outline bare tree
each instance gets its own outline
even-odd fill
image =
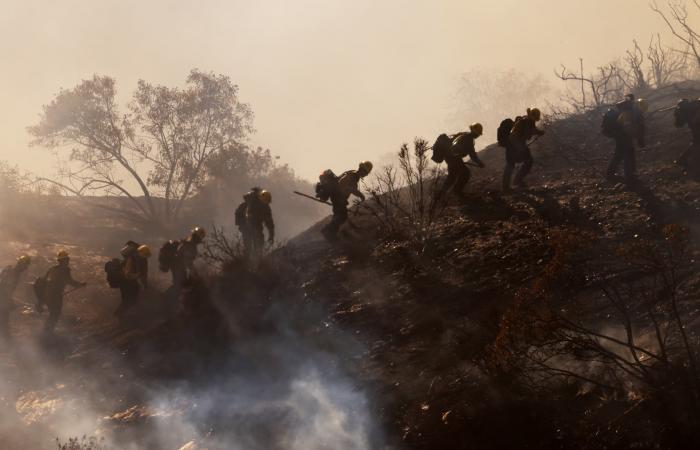
[[[384,168],[384,171],[376,176],[374,185],[370,189],[372,201],[360,204],[382,224],[382,229],[387,237],[403,236],[418,247],[419,251],[423,248],[427,239],[433,235],[433,230],[437,220],[445,209],[447,201],[439,196],[441,170],[431,165],[428,157],[429,145],[425,140],[416,137],[412,151],[407,144],[403,144],[398,154],[398,169],[390,166]]]
[[[647,53],[647,58],[649,65],[649,78],[656,88],[663,88],[675,81],[682,79],[687,66],[687,56],[662,45],[661,38],[659,34],[652,36]]]
[[[691,24],[691,14],[688,9],[687,1],[667,1],[666,6],[661,8],[655,0],[650,3],[651,9],[661,17],[675,37],[682,43],[684,48],[681,52],[686,55],[695,59],[697,66],[700,66],[700,35],[696,29]],[[693,5],[699,14],[700,12],[700,2],[697,0],[691,0],[691,9]]]
[[[648,92],[650,88],[663,88],[674,82],[688,78],[687,54],[664,46],[661,41],[660,35],[652,35],[646,53],[635,39],[632,48],[626,51],[625,56],[598,68],[589,74],[585,74],[582,59],[580,71],[576,72],[563,65],[554,73],[558,78],[566,83],[580,83],[580,94],[573,89],[569,91],[566,101],[575,112],[580,112],[599,108],[617,102],[626,92],[641,93]]]
[[[622,90],[620,80],[620,70],[618,64],[612,63],[599,67],[592,73],[588,75],[584,75],[583,62],[581,62],[581,71],[577,73],[562,64],[559,70],[555,71],[555,75],[561,80],[565,82],[574,82],[582,84],[581,98],[572,95],[566,100],[574,110],[579,111],[599,107],[612,101],[612,99],[617,98]],[[586,93],[587,91],[592,99],[590,103],[586,101]]]
[[[97,75],[69,90],[61,90],[52,102],[45,106],[39,124],[27,128],[34,138],[33,144],[61,151],[70,149],[69,157],[63,163],[57,180],[48,180],[74,195],[113,195],[129,198],[131,208],[110,207],[101,202],[100,206],[146,224],[163,226],[181,215],[185,201],[193,196],[206,180],[206,163],[215,155],[224,151],[247,136],[251,129],[252,114],[249,107],[238,100],[238,89],[227,76],[191,70],[184,89],[153,85],[141,79],[125,114],[120,113],[116,100],[115,79]]]
[[[624,62],[619,69],[618,76],[622,84],[627,90],[634,91],[643,91],[650,87],[647,78],[646,71],[644,66],[645,56],[637,41],[633,39],[633,48],[627,50],[624,58]]]

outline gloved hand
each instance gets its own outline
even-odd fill
[[[361,193],[360,192],[360,197],[361,201],[365,201],[366,199],[365,195]]]

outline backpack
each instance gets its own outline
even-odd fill
[[[508,147],[510,140],[510,134],[515,124],[515,120],[509,118],[505,118],[500,124],[497,130],[497,142],[499,146],[504,147]]]
[[[176,240],[169,240],[163,244],[159,252],[158,259],[159,265],[159,269],[163,272],[168,272],[172,267],[177,258],[178,250],[180,245],[180,241]]]
[[[434,162],[438,163],[442,163],[445,159],[445,157],[449,152],[453,144],[453,140],[446,134],[443,133],[438,136],[435,142],[432,147],[432,154],[431,158]]]
[[[621,125],[619,121],[620,116],[620,112],[614,108],[610,108],[604,115],[602,121],[601,128],[601,132],[605,137],[613,138],[617,136],[621,130]]]
[[[339,177],[335,175],[331,169],[326,169],[319,177],[319,181],[315,187],[316,197],[323,201],[328,201],[331,195],[337,187],[338,183]]]
[[[107,281],[110,288],[119,288],[124,280],[124,275],[122,269],[122,261],[116,258],[114,258],[105,263],[104,270],[106,273]]]

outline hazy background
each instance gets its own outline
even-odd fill
[[[46,150],[29,148],[25,127],[36,122],[42,105],[49,102],[61,87],[69,88],[95,73],[116,77],[122,98],[129,97],[139,78],[166,85],[181,85],[191,67],[227,74],[240,86],[241,99],[250,103],[256,116],[252,143],[268,147],[305,177],[314,178],[322,168],[347,169],[362,159],[378,157],[417,135],[429,137],[456,125],[449,112],[460,75],[474,68],[515,68],[530,74],[541,73],[556,86],[552,71],[561,61],[575,67],[582,56],[590,67],[622,55],[636,36],[644,46],[653,32],[665,32],[665,26],[643,0],[459,0],[309,0],[256,2],[236,0],[197,2],[180,0],[120,1],[64,0],[60,2],[28,0],[3,0],[0,21],[0,125],[0,158],[41,173],[49,172],[53,163]],[[480,119],[477,112],[463,123]]]

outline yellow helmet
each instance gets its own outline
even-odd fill
[[[191,231],[191,235],[198,238],[200,241],[205,239],[206,235],[206,231],[202,228],[198,226],[195,226]]]
[[[367,173],[368,174],[372,172],[373,166],[372,162],[368,161],[364,161],[359,164],[359,169]]]
[[[540,120],[541,118],[541,112],[538,108],[534,107],[527,109],[527,115],[528,117],[536,122]]]
[[[641,98],[637,100],[637,105],[639,109],[642,113],[646,113],[647,112],[649,108],[649,104],[648,101],[642,98]]]
[[[57,254],[57,255],[56,259],[59,261],[69,259],[69,255],[67,251],[65,250],[60,250]]]
[[[31,262],[31,257],[28,255],[22,255],[17,258],[17,263],[21,265],[29,265]]]
[[[150,249],[147,245],[142,245],[138,247],[137,252],[142,258],[146,258],[146,259],[151,257],[152,253]]]
[[[483,134],[483,127],[481,123],[472,123],[469,128],[471,133],[472,133],[473,137],[477,138]]]
[[[267,204],[270,204],[272,200],[271,194],[270,192],[266,190],[262,190],[259,194],[259,196],[260,200]]]

